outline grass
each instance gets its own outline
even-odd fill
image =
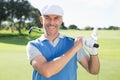
[[[25,47],[28,41],[29,41],[36,38],[36,37],[40,35],[33,33],[29,35],[27,33],[23,33],[26,35],[18,36],[17,32],[14,32],[14,34],[12,34],[9,32],[4,31],[0,31],[0,80],[31,80],[32,71],[32,67],[31,67],[27,58]],[[104,30],[100,30],[102,31],[99,31],[99,39],[98,41],[100,45],[99,51],[99,55],[101,67],[99,75],[92,75],[87,72],[80,66],[79,65],[78,72],[78,80],[119,80],[120,78],[120,58],[120,30],[112,30],[108,31]],[[60,32],[67,35],[72,37],[83,36],[90,36],[91,32],[92,31],[88,31],[70,30],[61,30]]]
[[[100,45],[99,49],[99,53],[100,63],[101,64],[100,67],[101,67],[99,75],[92,75],[87,72],[80,66],[78,69],[78,80],[119,80],[120,78],[120,68],[119,70],[120,66],[120,30],[102,30],[100,31],[99,32],[99,39],[98,41]],[[90,36],[91,32],[92,31],[76,31],[72,30],[74,31],[63,31],[63,33],[69,35],[73,37],[77,37],[78,35],[82,36],[80,35],[85,36]]]

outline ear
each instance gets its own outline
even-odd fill
[[[42,25],[43,23],[43,16],[40,16],[40,21]]]

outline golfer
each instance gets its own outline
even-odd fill
[[[78,37],[74,39],[71,38],[61,34],[59,31],[59,29],[63,21],[63,17],[64,13],[63,9],[60,6],[52,4],[54,5],[47,5],[41,10],[42,16],[40,16],[40,21],[43,25],[44,30],[44,34],[40,37],[35,40],[29,41],[26,47],[28,57],[30,61],[30,63],[33,68],[32,80],[77,80],[77,71],[78,65],[77,67],[77,62],[85,68],[89,73],[94,74],[98,74],[99,72],[99,68],[100,66],[98,56],[98,52],[97,48],[91,47],[93,48],[87,48],[87,46],[83,47],[83,39],[82,37]],[[84,49],[86,49],[86,47],[89,54],[90,55],[87,55]],[[79,74],[78,76],[80,76]]]

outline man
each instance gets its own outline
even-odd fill
[[[62,24],[63,18],[63,10],[60,6],[56,5],[46,5],[42,10],[42,16],[40,16],[40,20],[43,25],[44,31],[45,33],[39,38],[35,40],[28,42],[27,47],[26,46],[28,56],[31,64],[34,70],[33,69],[33,73],[32,80],[77,80],[77,61],[90,73],[94,74],[98,74],[99,70],[99,65],[100,67],[98,56],[97,48],[93,48],[93,47],[88,49],[88,48],[86,45],[85,47],[88,51],[90,54],[90,56],[88,56],[85,52],[83,48],[84,42],[83,44],[83,39],[84,38],[80,37],[75,38],[75,40],[69,37],[63,35],[59,33],[59,29],[61,24]]]

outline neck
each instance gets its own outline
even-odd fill
[[[46,38],[49,40],[53,42],[59,35],[59,33],[54,34],[56,35],[51,35],[45,34]]]

